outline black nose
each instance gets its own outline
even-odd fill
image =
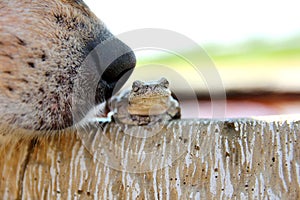
[[[108,87],[109,91],[106,92],[106,98],[109,98],[112,94],[112,92],[117,92],[123,85],[127,80],[131,74],[136,64],[136,59],[134,54],[132,50],[127,53],[122,55],[112,62],[107,68],[103,74],[104,75],[100,78],[106,82]]]
[[[101,78],[98,84],[95,99],[96,103],[102,102],[103,100],[111,97],[114,93],[118,91],[127,80],[131,74],[136,64],[136,59],[133,51],[125,44],[116,38],[114,37],[110,39],[103,42],[100,46],[95,48],[101,48],[97,50],[98,54],[99,64],[99,70]]]

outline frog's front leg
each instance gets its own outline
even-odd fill
[[[104,123],[109,122],[111,121],[111,117],[109,115],[108,103],[106,102],[104,102],[92,108],[86,115],[78,124],[81,125],[90,122],[97,122]]]

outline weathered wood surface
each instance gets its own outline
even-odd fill
[[[113,124],[108,124],[103,129],[92,126],[87,126],[82,129],[55,137],[44,138],[28,142],[22,142],[16,147],[9,146],[1,150],[0,167],[1,178],[0,183],[0,199],[166,199],[290,199],[300,199],[300,143],[300,122],[293,121],[279,122],[269,122],[245,119],[245,120],[214,121],[204,120],[182,120],[172,122],[156,133],[143,130],[131,130],[127,127],[125,131],[120,130],[124,128]]]

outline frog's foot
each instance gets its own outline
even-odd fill
[[[168,114],[168,120],[167,118],[168,122],[170,120],[181,119],[181,113],[180,112],[176,112],[175,114],[168,113],[167,116]]]
[[[150,116],[144,115],[146,116],[140,115],[131,115],[131,119],[134,124],[137,125],[146,125],[150,123],[151,121],[151,120]]]
[[[111,121],[111,117],[110,116],[105,113],[107,113],[106,102],[104,102],[92,108],[86,115],[78,124],[81,125],[86,124],[92,122],[106,123]]]
[[[164,114],[158,115],[132,115],[130,116],[132,123],[132,124],[140,126],[147,125],[153,125],[159,123],[163,123],[172,119],[172,117],[165,113]]]

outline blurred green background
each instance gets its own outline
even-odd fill
[[[218,72],[223,83],[226,94],[226,117],[242,117],[268,115],[289,114],[300,114],[300,34],[292,37],[283,38],[279,40],[256,39],[251,39],[238,43],[229,45],[215,44],[211,44],[203,45],[203,48],[212,61]],[[209,86],[205,83],[205,79],[198,74],[190,64],[181,57],[168,52],[148,52],[144,50],[141,55],[137,52],[138,63],[137,68],[133,74],[125,87],[129,87],[133,80],[139,79],[144,80],[155,80],[162,76],[166,77],[170,80],[172,90],[180,96],[185,116],[190,117],[211,117],[212,113],[212,106],[209,91]],[[183,52],[193,57],[200,56],[192,49],[187,49]],[[195,101],[191,101],[197,97],[199,106],[199,110],[195,112]],[[179,76],[184,77],[186,80],[179,80]],[[173,69],[176,73],[170,73]]]
[[[144,28],[158,28],[171,30],[186,36],[200,45],[212,62],[209,66],[202,65],[198,66],[216,68],[226,93],[226,117],[242,117],[262,115],[295,114],[300,114],[300,30],[299,21],[300,17],[299,2],[295,0],[263,1],[256,0],[248,1],[240,1],[236,0],[220,1],[214,0],[208,1],[192,0],[184,2],[179,0],[151,1],[128,0],[124,1],[108,1],[86,0],[87,3],[100,19],[104,21],[111,31],[116,35]],[[137,57],[137,67],[125,86],[129,88],[133,80],[154,80],[164,76],[170,80],[172,90],[181,97],[184,117],[211,117],[212,107],[210,95],[211,90],[216,90],[213,86],[207,84],[204,76],[200,74],[185,60],[181,57],[159,49],[134,49]],[[192,49],[185,48],[180,51],[194,57],[202,57]],[[137,39],[148,40],[145,36]],[[197,107],[199,112],[194,112]]]
[[[222,80],[227,91],[233,91],[240,90],[240,92],[259,90],[265,91],[282,92],[293,92],[298,93],[300,90],[300,80],[299,76],[300,72],[300,34],[295,36],[276,40],[260,39],[256,38],[247,40],[239,43],[223,45],[221,44],[207,44],[202,46],[214,64],[220,74]],[[140,57],[137,51],[138,59],[138,67],[140,66],[149,65],[149,63],[157,63],[169,66],[177,70],[182,75],[190,79],[198,79],[199,77],[194,74],[192,67],[189,67],[190,64],[180,57],[173,54],[159,51],[158,55],[151,53],[147,54],[143,53]],[[202,56],[191,49],[182,50],[192,57]],[[158,76],[160,72],[155,73],[153,71],[154,76]],[[137,74],[137,78],[143,74]],[[146,76],[150,76],[148,72]],[[198,89],[195,84],[195,89]]]

